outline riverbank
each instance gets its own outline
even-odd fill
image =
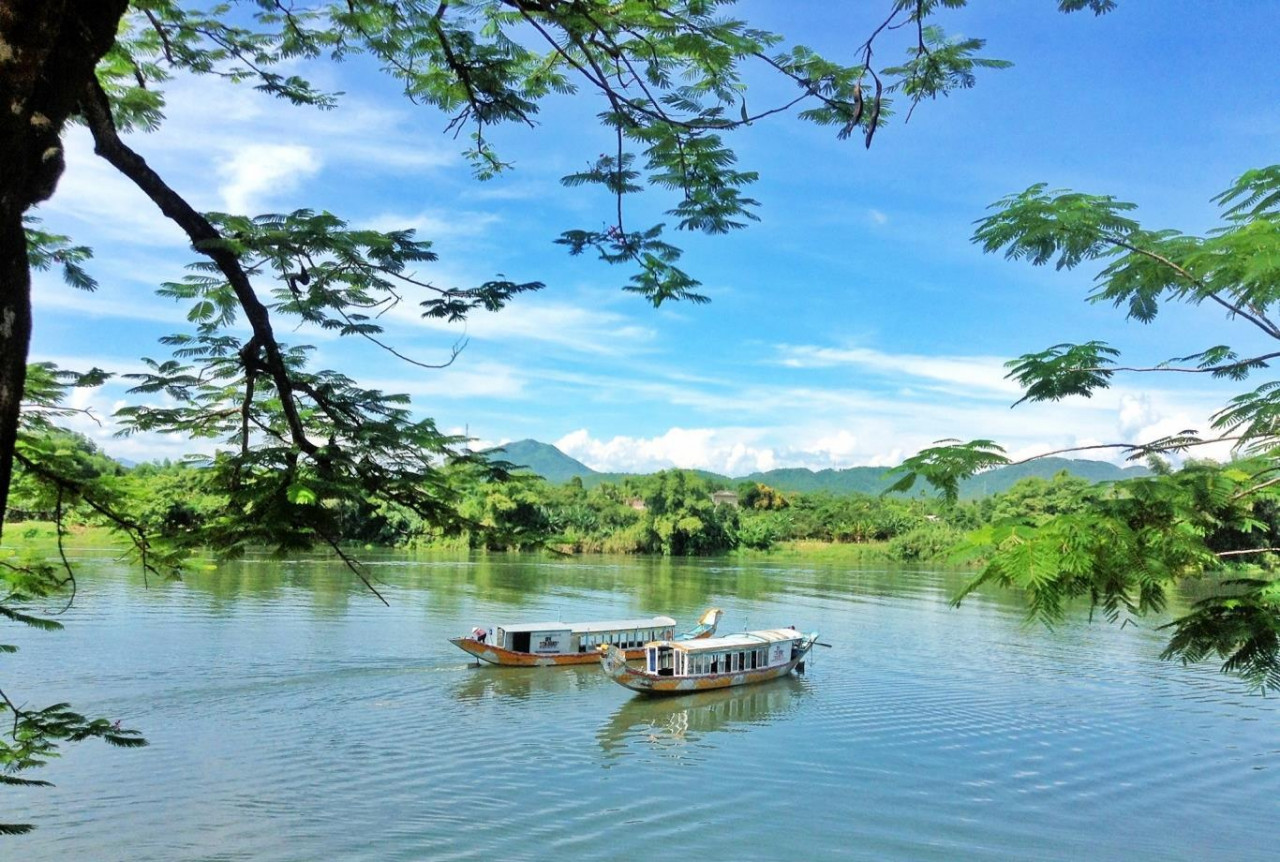
[[[768,550],[740,549],[725,553],[729,557],[739,557],[752,560],[773,559],[781,561],[804,560],[825,563],[872,564],[894,562],[889,542],[840,543],[810,540],[780,542]],[[0,550],[18,553],[56,550],[57,532],[53,522],[33,521],[6,524]],[[128,548],[127,541],[104,526],[88,525],[75,525],[63,536],[63,546],[70,549],[109,548]],[[391,550],[366,545],[365,550]],[[572,556],[593,556],[585,551]]]

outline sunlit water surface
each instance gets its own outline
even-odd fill
[[[1080,617],[1052,631],[1027,625],[1014,598],[991,593],[948,608],[963,574],[754,562],[384,556],[372,561],[391,608],[384,607],[330,562],[249,561],[194,573],[181,583],[144,586],[138,573],[89,552],[79,561],[81,590],[61,633],[20,632],[21,653],[5,658],[5,684],[34,705],[63,700],[143,730],[152,745],[139,751],[82,743],[40,774],[57,787],[0,791],[0,819],[34,820],[39,828],[28,837],[0,839],[0,857],[14,860],[607,859],[1275,859],[1280,852],[1273,830],[1280,810],[1280,717],[1276,699],[1252,696],[1212,667],[1184,668],[1157,660],[1163,637],[1150,626],[1120,628]],[[650,701],[621,688],[592,667],[526,670],[476,666],[446,640],[477,625],[551,618],[569,621],[669,614],[688,625],[709,605],[725,609],[722,631],[791,625],[821,631],[833,648],[819,651],[806,676],[728,692]]]

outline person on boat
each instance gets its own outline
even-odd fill
[[[486,633],[485,629],[478,627],[474,627],[472,633],[474,637],[479,643],[486,643]]]

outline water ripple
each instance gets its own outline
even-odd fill
[[[1158,661],[1160,637],[1152,630],[1073,621],[1051,633],[1025,624],[1017,603],[985,594],[952,611],[956,574],[704,562],[570,561],[388,557],[373,560],[393,599],[391,610],[369,602],[336,566],[255,561],[145,590],[133,572],[110,563],[83,577],[84,591],[57,640],[24,634],[21,667],[33,702],[65,699],[144,729],[152,745],[133,753],[82,744],[45,771],[57,788],[5,792],[41,828],[16,843],[21,859],[194,860],[636,858],[667,848],[711,858],[1009,859],[1266,859],[1273,855],[1265,830],[1241,829],[1241,811],[1260,824],[1280,813],[1280,715],[1273,700],[1251,697],[1211,667],[1182,668]],[[604,616],[667,613],[689,620],[712,603],[726,608],[725,628],[786,624],[819,629],[834,647],[815,656],[806,676],[743,689],[654,701],[631,695],[591,667],[515,670],[473,665],[445,639],[473,624],[544,615]]]

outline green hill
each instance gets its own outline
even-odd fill
[[[1004,492],[1019,480],[1030,477],[1049,478],[1064,470],[1072,475],[1095,483],[1147,476],[1151,472],[1144,466],[1133,466],[1122,468],[1108,462],[1077,459],[1067,459],[1054,457],[1005,467],[989,471],[973,477],[962,484],[960,490],[962,498],[978,498]]]
[[[705,471],[691,471],[715,483],[730,487],[744,481],[760,482],[784,492],[797,493],[827,492],[838,495],[854,493],[880,494],[893,482],[887,467],[854,467],[814,471],[806,468],[782,468],[733,478]],[[1112,481],[1150,474],[1144,466],[1122,468],[1108,462],[1058,458],[1046,458],[1041,460],[995,469],[972,478],[961,484],[961,497],[967,499],[980,498],[1005,491],[1020,479],[1031,477],[1049,478],[1064,470],[1070,474],[1094,482]],[[552,445],[526,438],[491,451],[497,456],[512,462],[555,483],[562,483],[577,475],[588,488],[605,483],[617,483],[634,474],[597,472],[563,453]]]
[[[565,482],[574,476],[585,477],[598,474],[580,462],[566,455],[554,446],[530,439],[526,439],[506,444],[486,452],[497,458],[509,461],[523,469],[541,476],[551,482],[557,484]]]

